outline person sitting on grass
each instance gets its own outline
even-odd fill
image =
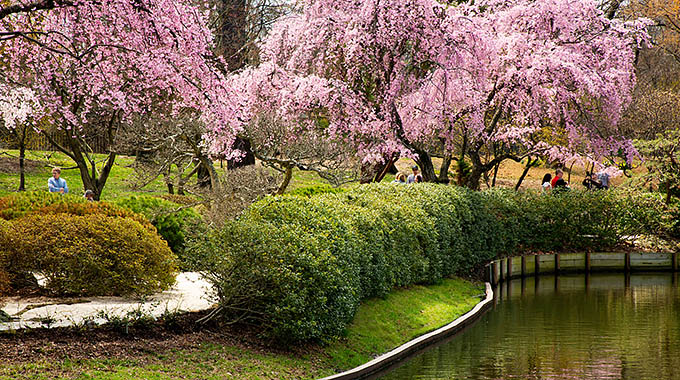
[[[551,186],[553,189],[556,188],[557,182],[562,179],[563,175],[563,171],[560,169],[556,169],[555,174],[551,181]]]
[[[407,184],[411,184],[416,182],[416,177],[419,176],[419,168],[417,165],[413,165],[412,168],[412,174],[408,176],[407,180]]]
[[[48,190],[51,192],[57,192],[63,194],[68,194],[68,187],[66,181],[62,178],[60,178],[61,169],[57,167],[52,169],[52,178],[49,178],[48,183]]]
[[[406,175],[403,173],[399,172],[396,176],[394,181],[392,181],[392,183],[401,184],[405,184],[406,182]]]
[[[84,194],[84,198],[89,201],[94,201],[94,195],[95,195],[93,191],[88,189],[89,190],[86,190]]]
[[[591,173],[587,172],[582,184],[588,190],[598,189],[602,189],[602,184],[599,182],[595,173]]]
[[[546,173],[543,178],[542,180],[541,189],[542,189],[542,193],[549,193],[552,188],[551,182],[552,176],[550,173]]]

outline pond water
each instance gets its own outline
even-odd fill
[[[585,276],[547,276],[514,281],[496,288],[497,296],[494,306],[474,325],[453,338],[410,359],[397,368],[379,378],[383,380],[428,379],[632,379],[680,379],[680,293],[677,274],[601,274]]]

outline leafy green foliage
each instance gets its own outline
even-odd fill
[[[216,286],[220,304],[231,320],[245,319],[261,323],[273,337],[284,340],[324,339],[340,335],[362,299],[385,295],[393,289],[414,284],[432,284],[452,275],[469,274],[493,258],[523,251],[601,249],[612,247],[624,236],[646,233],[664,233],[666,211],[662,201],[655,195],[608,191],[586,192],[566,191],[560,194],[520,193],[508,190],[476,192],[464,188],[426,184],[410,186],[375,184],[360,187],[338,194],[322,194],[310,197],[302,196],[268,197],[252,205],[238,220],[229,222],[200,248],[203,268],[207,278]]]
[[[136,213],[142,214],[150,223],[154,225],[161,236],[168,244],[171,250],[178,256],[182,269],[190,269],[192,259],[186,253],[187,238],[195,234],[201,234],[206,232],[206,228],[199,214],[191,208],[186,208],[179,204],[168,201],[160,198],[147,196],[133,196],[120,199],[115,202],[115,204]]]
[[[346,190],[342,188],[333,187],[327,184],[318,184],[309,186],[300,187],[286,193],[284,195],[290,195],[305,196],[309,197],[320,194],[325,194],[327,193],[336,194],[345,192]]]
[[[19,277],[36,273],[45,277],[47,289],[56,294],[103,295],[149,294],[159,290],[167,289],[172,284],[177,270],[175,257],[150,223],[140,215],[104,202],[88,202],[76,197],[63,196],[44,192],[35,192],[0,198],[0,211],[6,220],[0,218],[0,270],[12,277]]]
[[[659,184],[659,188],[666,192],[667,196],[667,201],[669,204],[672,196],[680,197],[680,129],[669,129],[664,132],[657,135],[655,139],[637,141],[636,146],[645,158],[645,165],[647,168],[646,178]]]

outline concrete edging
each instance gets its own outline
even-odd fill
[[[485,282],[486,292],[486,296],[484,300],[480,302],[472,309],[452,322],[440,328],[412,340],[362,365],[341,373],[320,379],[321,380],[340,380],[361,379],[377,373],[384,369],[389,367],[395,363],[404,359],[427,346],[432,344],[456,333],[475,322],[492,304],[494,296],[491,284]]]

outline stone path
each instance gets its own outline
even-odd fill
[[[63,299],[42,297],[38,298],[14,298],[0,299],[0,308],[12,318],[11,322],[0,323],[0,330],[7,330],[28,328],[74,326],[86,324],[103,324],[116,317],[131,317],[139,312],[157,317],[169,312],[188,311],[198,311],[208,309],[213,305],[209,298],[211,287],[198,273],[186,272],[178,275],[175,286],[169,290],[149,297],[143,300],[118,297],[83,297]]]

